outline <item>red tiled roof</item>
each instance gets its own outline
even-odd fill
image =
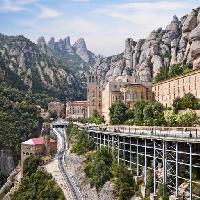
[[[32,138],[33,145],[34,143],[35,145],[38,144],[44,144],[45,138],[44,137],[41,137],[37,138]],[[50,139],[50,143],[55,143],[56,141],[52,139]]]

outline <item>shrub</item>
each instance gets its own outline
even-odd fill
[[[123,124],[127,119],[126,112],[127,114],[128,108],[122,101],[118,100],[119,101],[115,101],[111,106],[109,109],[110,113],[109,111],[110,120],[110,124]]]
[[[186,127],[192,126],[197,123],[198,123],[198,117],[196,112],[190,109],[188,109],[184,111],[178,113],[177,118],[177,120],[176,120],[179,126],[188,126]]]
[[[168,126],[172,127],[170,126],[176,126],[176,115],[173,110],[167,110],[165,111],[164,112],[164,118],[167,125]]]
[[[75,154],[81,155],[88,152],[89,151],[94,150],[95,146],[94,142],[89,138],[88,137],[87,132],[86,134],[85,130],[81,130],[81,132],[80,130],[76,136],[76,141],[74,145],[72,147],[72,152],[77,153]]]
[[[30,176],[32,174],[36,172],[39,165],[41,161],[41,158],[36,156],[30,155],[32,156],[30,156],[24,160],[23,167],[23,174],[26,175]]]
[[[111,149],[105,146],[101,146],[101,148],[96,151],[88,156],[86,161],[85,164],[84,170],[86,174],[90,179],[90,182],[92,186],[96,187],[97,190],[99,190],[104,184],[107,181],[111,178],[111,167],[113,160]]]
[[[144,116],[144,124],[150,126],[148,125],[153,126],[158,126],[163,125],[165,121],[164,120],[164,107],[161,103],[157,102],[152,102],[150,103],[145,107],[143,112]]]

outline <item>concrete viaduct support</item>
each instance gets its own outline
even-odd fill
[[[116,158],[117,162],[122,162],[127,165],[131,169],[135,168],[135,176],[143,176],[143,182],[145,187],[149,187],[147,183],[150,170],[153,175],[153,184],[151,189],[154,196],[156,198],[158,188],[159,184],[165,185],[167,190],[169,194],[174,195],[178,199],[184,195],[188,199],[192,200],[196,199],[200,199],[200,195],[196,194],[193,190],[193,185],[196,185],[196,187],[200,187],[200,182],[197,182],[194,178],[192,173],[198,171],[200,174],[200,139],[195,141],[175,139],[171,139],[164,137],[148,137],[141,135],[137,136],[131,133],[127,134],[119,132],[114,132],[102,130],[96,130],[88,129],[88,135],[95,143],[97,148],[101,148],[101,145],[106,145],[113,149],[115,149],[117,153]],[[183,186],[185,182],[185,192],[181,191],[181,186]]]

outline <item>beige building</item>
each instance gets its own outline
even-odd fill
[[[192,93],[195,97],[200,98],[200,71],[198,68],[197,70],[193,70],[193,71],[187,74],[183,75],[173,78],[154,84],[153,83],[152,92],[153,90],[155,96],[155,100],[161,102],[164,106],[168,107],[172,106],[173,100],[177,97],[182,97],[187,93]]]
[[[95,109],[100,115],[102,111],[102,89],[99,82],[99,76],[96,74],[89,74],[87,77],[87,96],[88,108],[88,112],[87,110],[88,117],[91,117]]]
[[[151,83],[147,82],[142,82],[138,81],[135,77],[129,76],[118,76],[115,80],[107,83],[104,88],[102,92],[102,115],[104,116],[106,123],[109,123],[109,109],[113,102],[117,100],[122,100],[128,107],[133,108],[134,108],[136,101],[141,100],[152,100],[153,98],[153,94],[151,89],[152,85]]]
[[[32,155],[39,156],[44,156],[51,155],[55,153],[56,153],[57,147],[57,142],[49,137],[47,136],[45,137],[33,138],[21,143],[21,160],[22,166],[24,161],[27,157],[28,157]]]
[[[66,118],[86,118],[87,116],[87,111],[88,107],[87,105],[87,101],[75,101],[71,102],[67,102],[66,105]]]

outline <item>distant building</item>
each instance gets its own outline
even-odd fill
[[[74,101],[72,102],[67,102],[66,105],[66,118],[87,118],[88,115],[87,114],[88,105],[87,107],[87,101]]]
[[[197,70],[193,70],[193,71],[187,74],[176,77],[157,83],[153,84],[152,91],[153,91],[155,96],[155,100],[160,102],[161,103],[165,106],[168,107],[172,106],[173,102],[173,100],[177,97],[183,97],[184,95],[185,94],[190,92],[191,93],[197,98],[200,98],[200,71],[198,68]]]
[[[54,113],[52,112],[56,112],[57,116],[59,117],[63,111],[64,113],[65,111],[65,104],[60,102],[55,102],[57,101],[48,103],[48,111]]]
[[[100,115],[102,111],[102,88],[100,84],[99,74],[98,76],[97,73],[93,73],[95,74],[89,74],[87,77],[87,96],[88,108],[88,112],[87,110],[88,117],[91,117],[95,109]]]
[[[104,116],[106,123],[109,123],[109,108],[111,107],[112,103],[116,101],[116,100],[120,100],[124,102],[128,107],[132,108],[136,107],[135,106],[136,101],[141,100],[153,100],[153,94],[151,89],[152,85],[150,82],[142,82],[138,81],[135,77],[125,75],[127,76],[119,76],[113,81],[107,83],[102,92],[102,115]]]
[[[33,138],[21,143],[21,160],[22,166],[24,161],[27,157],[28,157],[32,155],[37,156],[46,156],[51,155],[55,153],[56,153],[57,149],[57,144],[56,140],[51,139],[49,136],[44,136],[46,137]]]

